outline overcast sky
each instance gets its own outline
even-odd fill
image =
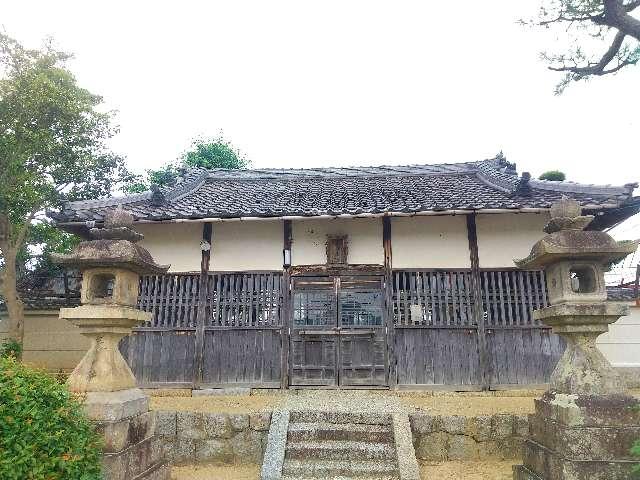
[[[118,109],[121,132],[112,147],[127,157],[132,168],[140,171],[175,159],[195,135],[214,135],[220,130],[252,160],[254,167],[295,167],[455,162],[489,158],[502,149],[509,160],[535,175],[552,168],[563,169],[573,181],[620,184],[640,180],[638,161],[639,68],[627,70],[617,76],[571,86],[561,98],[552,94],[558,75],[547,71],[537,55],[549,39],[546,33],[521,27],[516,21],[535,12],[539,0],[518,1],[506,0],[440,2],[371,0],[154,2],[133,1],[87,2],[22,0],[4,3],[0,21],[7,33],[33,47],[50,34],[61,48],[76,53],[71,67],[82,85],[104,96],[110,108]]]

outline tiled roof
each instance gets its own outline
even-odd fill
[[[631,287],[618,287],[608,286],[607,289],[607,299],[610,301],[632,301],[636,300],[636,295],[635,288]]]
[[[490,160],[453,164],[337,168],[232,170],[216,169],[190,169],[175,187],[131,196],[67,203],[62,212],[50,213],[59,222],[102,221],[106,211],[119,205],[139,219],[157,220],[217,218],[384,214],[389,213],[416,213],[430,211],[461,209],[470,210],[493,209],[547,208],[564,194],[575,198],[588,208],[595,210],[605,207],[618,207],[632,200],[633,184],[618,187],[585,185],[569,182],[552,182],[529,179],[527,174],[519,177],[513,165],[500,156]]]

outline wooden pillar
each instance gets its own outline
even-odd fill
[[[292,238],[292,224],[291,220],[283,220],[283,258],[282,297],[281,340],[282,338],[281,353],[282,362],[281,367],[282,376],[281,389],[287,389],[289,381],[289,348],[290,346],[289,335],[291,319],[291,291],[290,265],[284,265],[284,253],[287,249],[291,254]]]
[[[383,223],[383,239],[384,267],[385,277],[384,281],[385,289],[384,295],[386,306],[387,350],[387,356],[389,380],[389,384],[390,388],[395,388],[397,381],[396,362],[394,345],[395,339],[392,288],[393,283],[392,260],[392,234],[391,217],[386,216],[382,217]]]
[[[208,284],[211,252],[212,246],[212,223],[206,222],[203,224],[200,274],[199,281],[199,289],[196,322],[195,355],[194,376],[193,382],[195,387],[199,387],[202,382],[202,372],[204,349],[204,328],[206,321],[206,309],[208,297]]]
[[[484,322],[484,313],[482,300],[481,279],[479,263],[476,218],[476,212],[466,215],[471,271],[471,287],[473,299],[473,307],[472,311],[478,331],[478,345],[482,386],[483,390],[488,390],[490,376],[485,327]]]

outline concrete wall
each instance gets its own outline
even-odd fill
[[[23,358],[25,363],[54,372],[62,371],[72,371],[84,355],[90,344],[88,339],[80,334],[78,328],[65,320],[58,319],[58,310],[29,310],[25,312]],[[0,315],[0,341],[3,336],[2,332],[6,332],[8,320],[6,315]]]
[[[268,221],[222,222],[213,224],[213,231],[212,240],[213,246],[210,267],[212,271],[278,270],[283,268],[283,222],[279,220]]]
[[[382,242],[382,221],[379,217],[374,219],[349,219],[299,220],[293,221],[292,265],[299,265],[326,264],[326,245],[327,235],[348,235],[348,262],[352,264],[384,264],[384,254]]]
[[[396,217],[391,219],[392,233],[392,268],[470,268],[470,261],[468,240],[465,215],[458,216],[419,216],[407,218]]]
[[[630,386],[636,387],[640,387],[640,308],[633,303],[628,303],[630,306],[630,315],[621,318],[609,327],[609,332],[601,335],[597,341],[598,347],[613,366],[618,368],[625,375]]]
[[[482,214],[477,216],[477,230],[480,268],[515,267],[513,259],[520,259],[528,256],[534,243],[545,235],[543,228],[549,220],[549,214],[521,213],[505,214]]]
[[[200,243],[202,239],[203,223],[192,223],[164,224],[136,224],[134,228],[146,237],[139,243],[149,250],[157,263],[164,264],[171,264],[170,272],[179,272],[200,271],[201,257]]]

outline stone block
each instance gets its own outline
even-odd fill
[[[103,439],[103,452],[110,453],[118,452],[153,435],[155,430],[155,412],[150,411],[145,413],[129,418],[114,422],[95,422],[96,429],[101,435]]]
[[[492,433],[492,417],[487,415],[482,415],[469,418],[466,424],[466,434],[472,436],[476,441],[480,442],[490,440]]]
[[[488,460],[501,459],[504,457],[499,446],[497,442],[489,440],[490,441],[482,441],[477,443],[478,458],[483,461]]]
[[[204,433],[207,438],[231,438],[233,432],[228,415],[224,414],[205,413],[203,416]]]
[[[221,439],[209,439],[197,443],[195,450],[195,460],[198,462],[208,462],[231,463],[233,462],[233,451],[229,440]]]
[[[457,415],[453,416],[442,416],[440,419],[440,429],[444,431],[453,435],[461,435],[465,433],[466,427],[466,417]]]
[[[111,480],[129,480],[141,475],[154,465],[162,462],[164,450],[162,442],[159,437],[150,437],[117,453],[108,453],[103,456],[103,474],[106,479]]]
[[[433,433],[439,430],[440,424],[440,417],[421,413],[410,414],[409,417],[412,432],[417,435],[421,435]]]
[[[168,456],[172,463],[181,464],[186,464],[193,463],[195,459],[196,440],[190,438],[174,437],[174,441],[170,444],[169,444],[172,450]]]
[[[444,461],[447,457],[449,435],[442,432],[431,433],[420,437],[415,448],[417,458],[424,460]]]
[[[89,418],[95,421],[110,422],[114,422],[140,414],[149,411],[149,398],[138,388],[131,389],[112,392],[88,392],[85,397],[84,402],[84,409]]]
[[[502,414],[492,416],[492,423],[491,438],[495,440],[504,439],[513,436],[514,424],[512,415]]]
[[[179,411],[176,415],[177,436],[180,438],[187,438],[197,440],[205,439],[205,432],[203,424],[203,417],[201,413],[195,412],[185,412]]]
[[[448,440],[448,445],[447,456],[448,460],[465,460],[463,461],[476,460],[478,457],[478,449],[476,441],[472,437],[464,435],[451,435]]]
[[[173,411],[157,411],[156,414],[156,433],[162,435],[177,435],[177,412]]]
[[[249,421],[250,423],[249,415],[245,414],[229,414],[229,422],[232,429],[237,432],[240,431],[245,431],[249,429]]]
[[[271,412],[260,412],[258,413],[254,413],[250,415],[250,429],[258,431],[268,431],[270,426],[271,418]]]
[[[514,431],[515,435],[523,438],[528,436],[529,432],[529,420],[527,416],[520,416],[514,416]]]
[[[502,439],[497,441],[498,450],[499,454],[498,457],[500,460],[517,459],[522,458],[522,451],[524,442],[524,438],[514,437],[508,437],[510,438]]]
[[[252,463],[257,464],[261,463],[263,454],[262,441],[262,436],[257,432],[239,432],[230,441],[231,446],[233,453],[236,462],[241,464],[246,463]]]

